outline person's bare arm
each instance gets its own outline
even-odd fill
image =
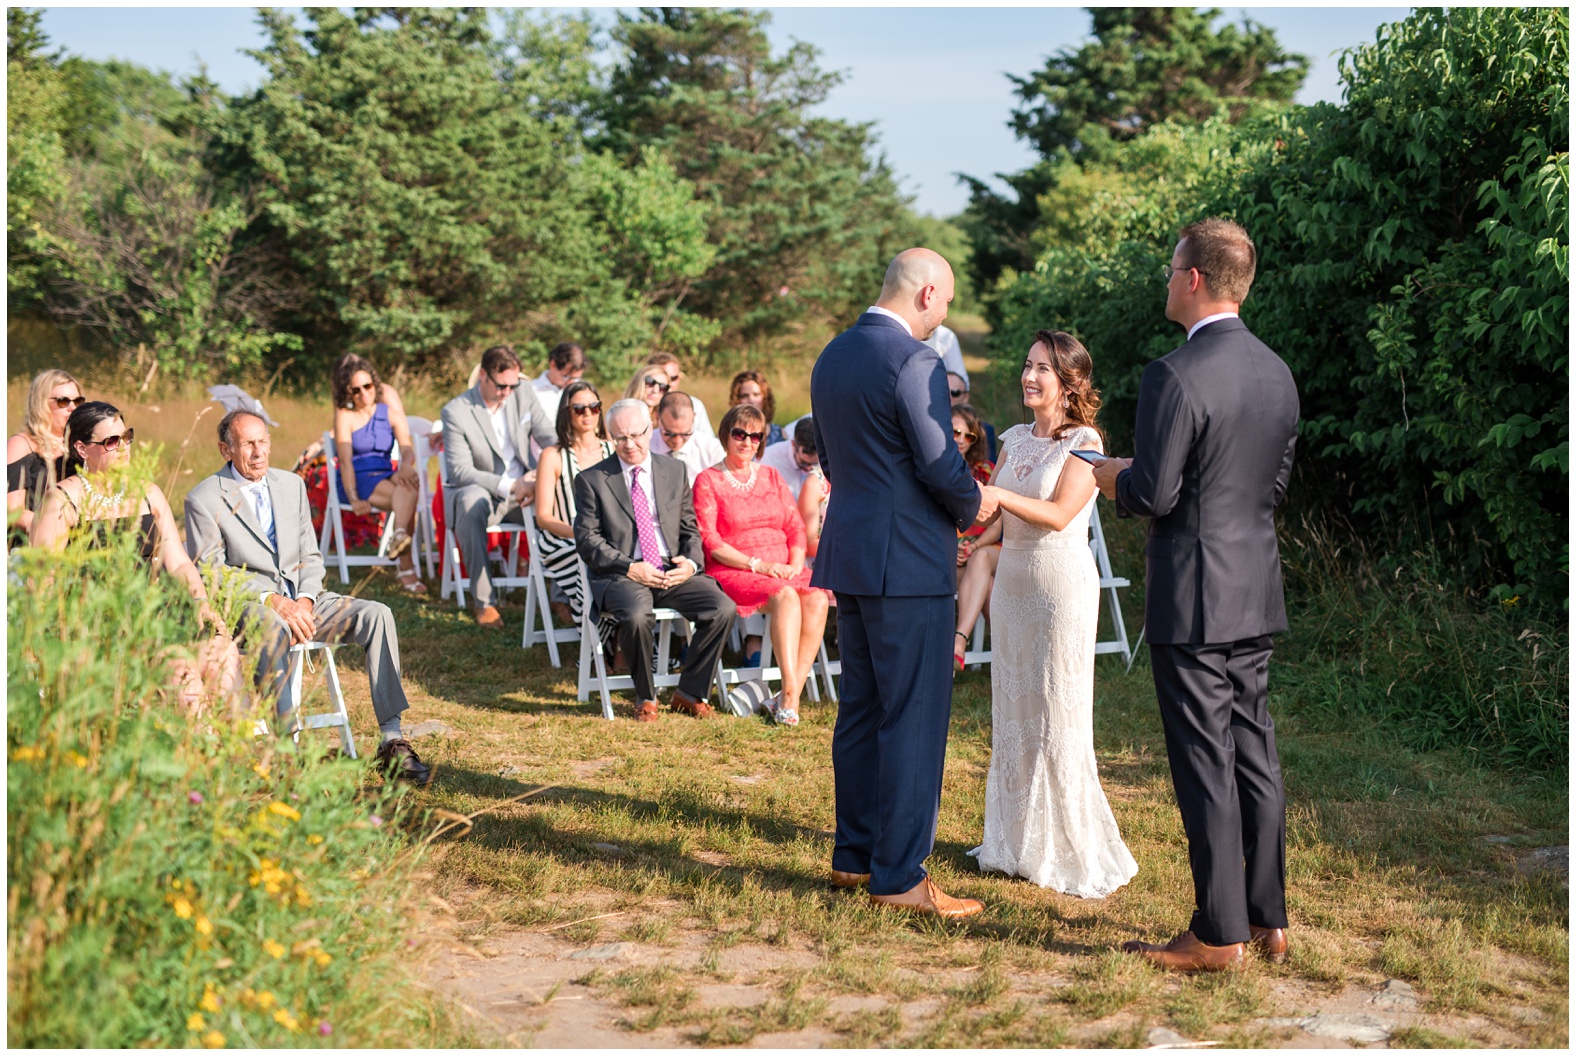
[[[388,411],[391,428],[395,436],[400,453],[399,465],[393,477],[395,487],[407,487],[415,491],[419,486],[414,444],[409,429],[408,422],[402,407],[397,408],[390,403]]]
[[[1082,460],[1067,456],[1051,498],[1047,500],[1034,499],[1002,489],[997,489],[1000,507],[1034,527],[1056,531],[1064,529],[1085,506],[1096,490],[1094,474],[1090,465]]]
[[[77,522],[77,515],[65,493],[66,484],[50,489],[33,521],[30,533],[30,542],[32,546],[59,550],[65,547],[69,531]]]
[[[181,543],[171,507],[161,489],[151,484],[147,494],[150,510],[154,514],[158,548],[158,560],[164,572],[185,585],[190,595],[198,604],[199,621],[209,623],[219,635],[228,633],[220,616],[211,606],[206,587],[198,570]]]
[[[543,448],[538,463],[537,489],[535,499],[535,516],[538,527],[562,539],[574,539],[573,527],[559,515],[557,508],[557,482],[562,466],[562,458],[557,445]]]

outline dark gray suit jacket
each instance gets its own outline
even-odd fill
[[[586,565],[593,595],[599,605],[607,581],[626,577],[632,563],[642,560],[632,500],[622,475],[622,464],[617,454],[579,472],[574,480],[576,511],[574,530],[577,551]],[[681,556],[691,559],[698,574],[706,565],[684,464],[673,457],[652,453],[651,462],[652,484],[658,512],[658,524],[671,559]]]
[[[1226,319],[1201,327],[1188,343],[1145,368],[1138,399],[1134,464],[1117,478],[1116,499],[1119,514],[1152,517],[1147,549],[1145,637],[1153,644],[1222,644],[1286,630],[1287,622],[1273,511],[1285,494],[1293,461],[1299,411],[1297,388],[1287,365],[1237,319]]]

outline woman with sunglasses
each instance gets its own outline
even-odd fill
[[[24,544],[45,493],[62,478],[66,451],[64,437],[66,423],[73,410],[85,402],[78,382],[65,370],[48,369],[35,376],[29,388],[24,423],[21,431],[9,438],[7,448],[8,478],[7,508],[14,522],[10,536],[11,546]]]
[[[657,408],[662,398],[672,388],[666,369],[660,365],[646,365],[636,372],[624,392],[624,398],[641,400],[650,408],[653,427],[657,425]]]
[[[62,550],[73,531],[90,530],[89,547],[106,547],[118,525],[136,518],[140,557],[154,577],[161,570],[183,585],[196,605],[197,626],[212,626],[212,637],[198,649],[195,663],[177,659],[171,664],[182,702],[197,713],[210,692],[226,696],[240,689],[240,656],[221,617],[210,604],[205,583],[184,548],[170,506],[160,487],[150,482],[142,485],[140,498],[129,494],[126,480],[115,483],[116,472],[129,465],[135,431],[125,425],[117,408],[100,400],[85,403],[70,414],[65,430],[67,478],[50,490],[34,521],[31,538],[34,546]]]
[[[754,370],[744,370],[735,375],[730,384],[729,407],[744,403],[750,404],[762,412],[767,423],[767,435],[760,448],[761,453],[768,447],[785,439],[784,429],[774,422],[776,407],[771,387],[764,375]]]
[[[958,618],[954,641],[954,669],[960,671],[964,668],[965,655],[973,630],[991,592],[1000,548],[1002,521],[998,519],[988,526],[973,525],[959,533],[957,559],[959,569],[958,596]],[[968,403],[953,406],[951,413],[954,442],[976,480],[988,485],[995,467],[989,458],[986,438],[981,419]]]
[[[702,472],[694,484],[694,507],[706,557],[706,570],[736,604],[740,616],[747,616],[764,607],[769,614],[772,644],[783,676],[781,691],[771,705],[773,718],[782,725],[797,725],[800,694],[819,651],[828,611],[830,593],[810,586],[810,572],[805,566],[806,533],[794,497],[777,471],[754,460],[767,424],[761,410],[743,402],[728,409],[719,427],[725,453],[725,461]]]
[[[392,511],[395,524],[386,553],[399,560],[398,577],[403,590],[417,595],[427,593],[412,560],[411,543],[419,491],[414,447],[403,408],[379,401],[383,388],[371,363],[354,354],[343,356],[336,364],[332,382],[335,411],[333,432],[339,463],[339,500],[358,516],[366,517],[373,508]],[[397,471],[388,453],[397,440],[401,460]]]
[[[541,530],[541,558],[545,573],[555,581],[568,600],[567,612],[555,601],[553,610],[572,627],[578,627],[585,607],[573,529],[575,516],[574,481],[581,469],[601,462],[615,453],[607,437],[601,399],[592,383],[581,380],[568,383],[560,396],[556,422],[557,444],[543,448],[538,464],[535,503],[536,524]]]

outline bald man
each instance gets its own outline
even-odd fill
[[[957,531],[995,513],[994,490],[978,486],[952,440],[949,394],[944,366],[924,341],[945,318],[955,288],[951,267],[932,250],[917,248],[901,253],[889,264],[879,301],[824,349],[813,370],[811,390],[817,451],[831,487],[812,583],[836,592],[842,668],[841,697],[833,747],[837,823],[831,877],[834,887],[853,889],[867,884],[872,903],[943,917],[966,917],[984,909],[979,901],[949,897],[932,883],[923,865],[934,845],[950,711]]]

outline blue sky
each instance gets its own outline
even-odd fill
[[[845,80],[820,111],[827,116],[874,122],[882,149],[919,209],[937,215],[953,215],[967,203],[966,193],[953,174],[960,171],[983,177],[1024,168],[1034,156],[1006,127],[1015,100],[1006,73],[1025,75],[1041,67],[1048,56],[1089,38],[1090,15],[1077,7],[903,7],[773,7],[769,34],[778,50],[796,38],[820,48],[822,68],[843,71]],[[89,58],[122,58],[179,75],[194,73],[202,61],[223,89],[236,94],[261,80],[262,68],[240,51],[262,43],[253,7],[107,8],[47,8],[42,26],[56,45]],[[1405,18],[1409,8],[1336,7],[1328,8],[1254,7],[1222,9],[1222,18],[1239,23],[1245,16],[1274,28],[1284,48],[1308,55],[1313,65],[1298,102],[1340,101],[1336,55],[1340,50],[1373,40],[1377,26]],[[603,10],[597,16],[606,24],[612,12]]]

